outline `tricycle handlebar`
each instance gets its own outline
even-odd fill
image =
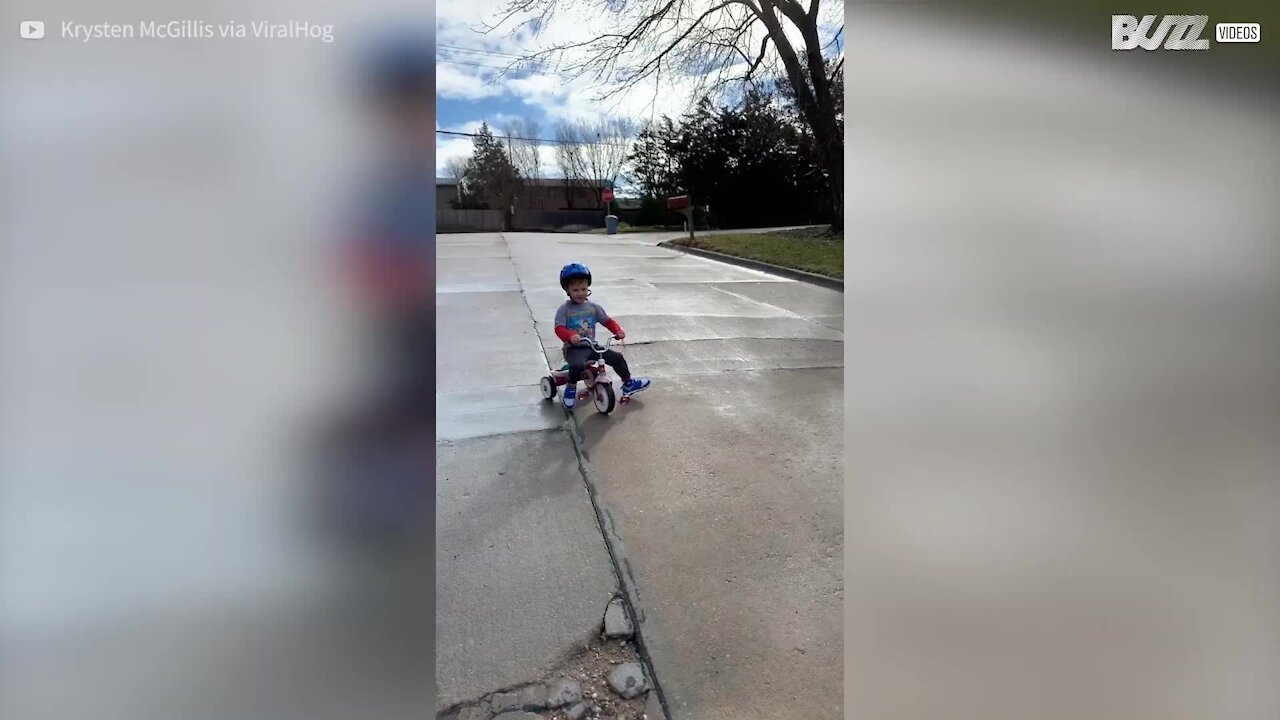
[[[606,350],[612,345],[617,338],[614,336],[609,337],[604,344],[602,344],[592,338],[580,336],[583,342],[583,344],[598,352],[602,352]]]

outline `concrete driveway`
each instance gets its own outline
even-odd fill
[[[508,234],[440,235],[438,254],[439,331],[438,680],[441,708],[532,677],[591,631],[617,582],[569,434],[580,431],[583,462],[638,615],[643,639],[673,718],[842,717],[842,293],[654,247],[660,237]],[[635,374],[653,378],[652,388],[606,418],[587,403],[576,409],[577,429],[567,423],[563,409],[540,398],[537,383],[549,364],[562,362],[551,323],[564,297],[557,280],[559,267],[575,259],[593,268],[593,296],[628,332],[625,353]]]

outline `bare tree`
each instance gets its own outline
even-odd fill
[[[616,183],[624,169],[636,131],[634,123],[626,119],[608,118],[592,122],[561,122],[556,127],[557,163],[566,180],[567,191],[571,199],[579,187],[590,192],[598,205],[603,205],[603,191],[607,185]]]
[[[513,33],[527,26],[536,35],[560,10],[575,12],[575,22],[582,22],[583,5],[595,8],[605,19],[605,25],[595,37],[582,42],[557,44],[513,62],[508,69],[553,61],[560,71],[573,77],[592,77],[603,99],[631,89],[640,83],[666,72],[701,79],[705,93],[714,94],[732,86],[754,85],[771,76],[785,77],[794,95],[796,104],[815,139],[822,163],[831,178],[831,200],[838,227],[843,219],[843,128],[838,116],[833,79],[842,70],[843,56],[825,56],[843,35],[843,26],[823,44],[824,20],[833,20],[843,4],[830,3],[824,15],[820,0],[808,0],[807,8],[798,0],[575,0],[508,0],[490,31],[514,22]]]
[[[556,125],[556,143],[555,154],[557,167],[565,181],[566,207],[572,209],[575,203],[576,190],[581,187],[589,187],[589,178],[584,150],[585,138],[580,125],[562,121]]]
[[[593,124],[584,124],[580,131],[587,141],[583,148],[583,154],[588,176],[599,182],[592,183],[597,202],[603,203],[603,183],[615,184],[622,172],[630,152],[632,140],[636,133],[635,124],[625,119],[613,118],[601,120]]]
[[[540,150],[540,125],[535,121],[526,119],[513,124],[512,133],[513,149],[518,159],[517,167],[529,178],[542,178],[543,171]]]
[[[516,119],[507,123],[503,130],[507,136],[511,161],[521,175],[525,193],[538,192],[533,189],[542,178],[539,135],[540,129],[537,122],[526,119]]]
[[[465,174],[468,159],[460,157],[455,157],[445,161],[444,168],[447,177],[454,179],[457,183],[455,200],[461,203],[464,194]]]

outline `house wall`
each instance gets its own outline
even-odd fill
[[[552,210],[518,209],[512,220],[513,229],[519,231],[557,231],[572,228],[591,228],[604,227],[604,214],[602,210]]]
[[[518,208],[548,210],[556,210],[569,209],[569,194],[565,187],[549,186],[533,186],[522,188],[518,194],[516,204]],[[595,210],[603,207],[592,190],[588,188],[574,188],[572,196],[573,210]]]
[[[457,186],[451,186],[437,185],[436,190],[436,204],[437,208],[445,208],[447,209],[451,207],[450,202],[457,199]]]
[[[573,187],[572,204],[569,208],[569,194],[565,186],[535,185],[521,188],[514,203],[516,211],[510,222],[515,229],[550,230],[572,227],[604,227],[604,206],[591,188]],[[506,217],[506,208],[496,208],[489,210],[454,210],[450,203],[457,199],[457,185],[437,185],[436,198],[437,228],[439,232],[502,231]]]

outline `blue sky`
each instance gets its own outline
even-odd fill
[[[660,86],[648,82],[644,87],[626,88],[608,104],[597,101],[589,80],[574,80],[549,68],[538,71],[515,71],[498,79],[499,70],[520,55],[559,43],[587,40],[605,26],[577,5],[572,16],[553,16],[537,35],[525,28],[512,36],[510,24],[487,35],[476,30],[499,16],[502,0],[437,0],[437,129],[472,133],[484,120],[497,129],[515,117],[539,123],[539,137],[554,138],[554,125],[561,120],[589,119],[608,115],[621,116],[641,122],[665,114],[678,117],[695,97],[696,79],[666,76]],[[437,134],[437,162],[440,169],[451,158],[470,155],[471,138]],[[843,21],[843,5],[826,0],[830,33]],[[554,146],[542,146],[543,166],[554,176]]]

